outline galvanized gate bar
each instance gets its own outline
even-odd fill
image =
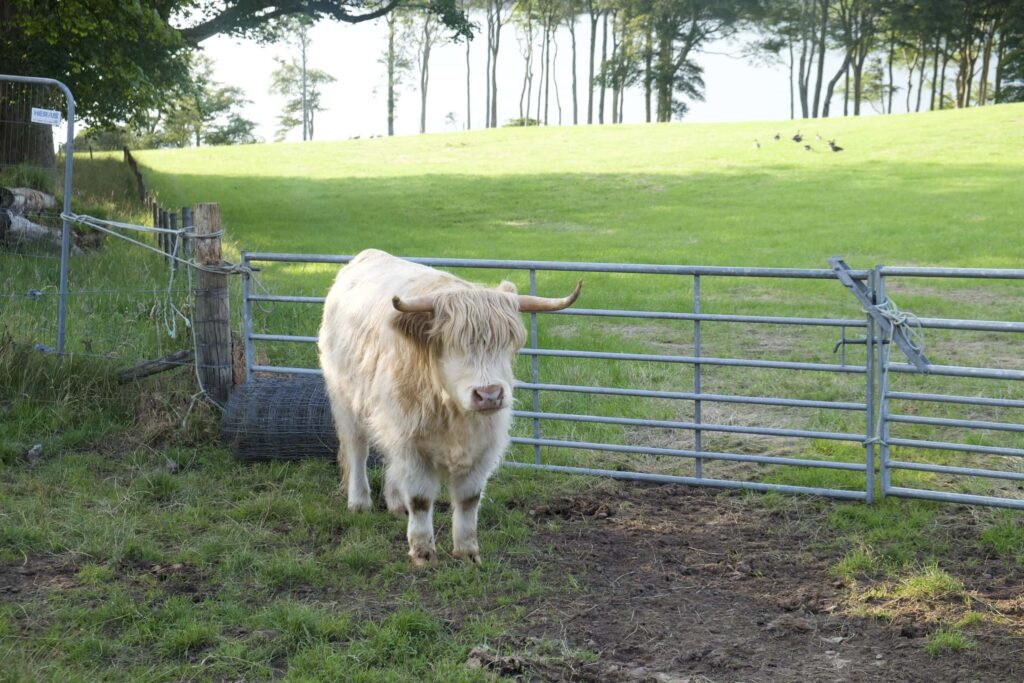
[[[750,490],[766,492],[772,491],[786,493],[823,496],[840,499],[865,501],[865,492],[857,491],[743,481],[724,480],[613,470],[544,464],[538,465],[506,461],[504,466],[521,468],[526,467],[544,471],[601,476],[613,479],[702,486],[716,488]]]
[[[548,384],[537,384],[517,382],[514,388],[528,390],[535,389],[549,391],[603,395],[612,395],[701,401],[789,407],[816,408],[859,411],[864,411],[868,408],[865,403],[795,399],[702,393],[635,389],[627,388]]]
[[[525,437],[512,437],[512,443],[527,445],[541,445],[562,448],[614,452],[621,453],[680,457],[780,465],[809,467],[860,472],[866,468],[863,464],[838,461],[826,461],[763,455],[742,454],[686,449],[676,449],[656,447],[636,446],[551,439],[533,439]],[[856,492],[862,496],[863,492]]]
[[[784,369],[859,374],[866,373],[866,366],[780,361],[769,361],[725,358],[610,352],[595,352],[578,350],[522,348],[519,353],[525,355],[631,361],[657,362],[710,365],[736,367],[749,367],[771,369]]]
[[[885,300],[885,276],[1024,279],[1024,270],[898,268],[878,267],[870,271],[850,270],[840,259],[832,264],[839,270],[750,268],[426,258],[412,258],[416,262],[431,266],[529,271],[531,293],[536,293],[538,271],[595,272],[694,277],[692,311],[654,311],[576,307],[553,315],[693,322],[693,355],[654,354],[539,348],[539,316],[530,315],[530,345],[520,353],[529,358],[531,382],[516,382],[514,389],[531,393],[531,410],[514,410],[514,415],[533,424],[532,437],[514,436],[511,443],[533,448],[532,462],[507,463],[552,471],[602,475],[614,478],[815,494],[866,501],[873,501],[875,462],[880,462],[881,491],[886,495],[1024,508],[1024,500],[938,491],[892,485],[892,470],[1024,481],[1024,473],[969,466],[917,463],[891,457],[893,449],[937,450],[1005,457],[1024,457],[1024,449],[977,445],[943,440],[892,438],[891,424],[948,429],[988,430],[1007,433],[1024,433],[1024,424],[890,413],[890,400],[900,400],[1024,409],[1024,400],[890,390],[892,377],[906,374],[1024,381],[1024,370],[928,364],[923,369],[908,363],[889,362],[889,333],[895,343],[903,333],[874,307]],[[855,293],[866,315],[861,319],[705,313],[701,308],[701,278],[708,276],[840,280]],[[840,329],[842,341],[865,344],[865,365],[848,365],[844,354],[840,364],[704,356],[701,336],[704,323],[783,325]],[[864,402],[703,393],[699,368],[736,367],[865,375]],[[542,357],[568,358],[631,362],[689,364],[696,370],[692,392],[540,382],[538,360]],[[713,402],[863,412],[865,433],[705,423],[699,407]],[[863,443],[866,454],[862,463],[704,450],[699,434],[714,432]],[[707,478],[698,464],[708,460],[817,468],[863,473],[863,490],[806,487],[764,482]],[[541,392],[693,401],[694,419],[654,419],[561,412],[541,409]],[[693,431],[695,448],[674,448],[541,437],[543,421],[584,423]],[[697,466],[695,477],[542,463],[541,448],[691,458]],[[256,294],[246,287],[246,329],[247,359],[251,372],[319,375],[319,369],[252,364],[250,352],[253,342],[315,342],[316,336],[252,331],[251,302],[322,304],[324,297]],[[1024,332],[1024,322],[922,317],[914,322],[924,329],[965,330],[1013,334]],[[354,257],[248,252],[245,261],[345,263]],[[846,341],[845,328],[866,330],[864,337]]]
[[[889,392],[886,398],[914,401],[948,403],[968,405],[978,405],[1011,408],[1024,408],[1024,400],[1005,399],[986,397],[920,393],[910,392]]]
[[[652,264],[637,264],[520,260],[473,259],[453,258],[427,258],[400,256],[405,260],[430,266],[456,268],[586,272],[663,275],[699,275],[741,277],[835,280],[834,272],[828,269],[768,268],[715,266],[695,266]],[[297,254],[274,252],[246,252],[249,260],[255,262],[291,262],[344,264],[354,259],[354,255]],[[855,280],[866,280],[870,271],[853,269],[849,274]]]

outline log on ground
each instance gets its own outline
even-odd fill
[[[0,209],[0,244],[7,245],[14,245],[28,243],[37,244],[58,250],[61,250],[62,235],[61,231],[52,229],[33,222],[28,219],[9,210]],[[82,254],[81,250],[77,245],[71,244],[71,254]]]

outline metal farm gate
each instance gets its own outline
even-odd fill
[[[877,494],[1022,508],[1024,411],[1023,323],[956,317],[918,317],[900,312],[887,291],[935,303],[940,309],[959,292],[953,281],[982,281],[997,309],[1020,320],[1020,270],[877,267],[858,271],[833,258],[827,270],[428,258],[411,258],[420,264],[457,270],[462,277],[493,282],[507,277],[532,294],[557,295],[583,274],[588,281],[577,307],[551,314],[530,314],[528,345],[520,351],[513,443],[507,465],[637,480],[820,495],[872,502]],[[247,388],[275,383],[274,376],[307,377],[311,384],[319,374],[313,346],[325,292],[338,267],[352,256],[243,252],[244,291],[243,316]],[[948,345],[951,357],[968,364],[939,364],[927,359],[921,334],[940,349]],[[329,423],[320,437],[325,455],[333,448]],[[329,412],[321,405],[305,412],[321,422]],[[262,397],[264,421],[275,412]],[[963,334],[982,336],[966,344],[957,340]],[[608,308],[583,308],[596,300]]]

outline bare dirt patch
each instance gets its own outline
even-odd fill
[[[952,550],[951,565],[962,571],[973,602],[999,611],[1000,618],[972,632],[976,648],[933,658],[924,648],[926,636],[940,626],[936,618],[969,610],[961,597],[938,601],[934,614],[905,611],[888,620],[855,616],[848,607],[851,588],[827,573],[844,551],[828,544],[834,533],[823,526],[824,511],[811,505],[778,510],[760,509],[738,496],[675,486],[625,486],[613,490],[597,506],[587,499],[568,498],[534,509],[533,517],[557,521],[553,529],[538,524],[536,543],[561,548],[560,562],[541,564],[562,585],[569,574],[580,587],[578,592],[557,592],[546,599],[547,609],[534,612],[525,630],[599,655],[597,662],[571,662],[555,673],[545,661],[537,672],[542,680],[661,681],[776,681],[783,680],[886,681],[1019,680],[1024,673],[1024,620],[1019,613],[1023,573],[1018,565],[982,557],[972,543]]]
[[[21,602],[42,591],[67,589],[77,585],[76,576],[78,568],[68,556],[40,554],[27,556],[21,561],[0,565],[0,602]]]

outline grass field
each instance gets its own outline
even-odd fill
[[[481,514],[482,569],[444,558],[440,568],[417,573],[406,562],[403,524],[381,512],[355,516],[345,512],[332,462],[238,464],[216,442],[217,414],[193,397],[185,372],[122,387],[111,372],[138,354],[158,355],[183,343],[163,333],[166,272],[126,245],[109,245],[73,265],[72,358],[59,365],[31,350],[37,316],[27,304],[0,316],[0,675],[0,680],[493,680],[657,680],[658,675],[714,680],[823,680],[843,672],[855,680],[1019,679],[1024,541],[1020,514],[889,499],[875,506],[781,496],[718,493],[674,487],[645,487],[504,469],[494,478]],[[889,264],[1018,267],[1022,254],[1024,105],[961,112],[821,122],[506,130],[336,143],[143,152],[137,155],[165,206],[220,201],[232,255],[240,249],[350,254],[371,245],[407,255],[814,267],[839,254],[856,267]],[[859,308],[835,283],[774,283],[729,279],[705,282],[704,312],[857,317]],[[693,348],[688,323],[599,321],[543,317],[541,346],[686,354]],[[893,291],[900,305],[923,315],[1023,320],[1019,285],[910,283]],[[834,332],[786,333],[705,324],[704,354],[833,362]],[[655,276],[593,276],[587,281],[586,306],[690,311],[691,281]],[[858,382],[723,368],[706,375],[704,391],[858,401]],[[687,368],[542,360],[542,381],[687,389],[693,376]],[[80,209],[140,220],[128,177],[116,161],[80,162]],[[928,333],[928,351],[935,361],[1020,367],[1021,342],[994,335]],[[542,410],[689,419],[688,404],[545,396]],[[707,436],[705,447],[851,460],[864,458],[860,445]],[[823,412],[740,411],[710,415],[725,422],[857,431],[864,425]],[[261,282],[276,293],[323,294],[334,268],[281,265],[263,270]],[[544,433],[686,447],[678,432],[570,425]],[[730,473],[809,485],[859,485],[827,472],[773,468],[740,471],[708,464],[709,474]],[[5,291],[25,291],[49,273],[50,260],[3,255]],[[314,334],[317,312],[272,306],[257,319],[269,331]],[[258,349],[268,361],[312,364],[308,349],[269,344]],[[958,384],[957,391],[1024,398],[1022,389],[977,381]],[[542,294],[565,289],[572,276],[540,275]],[[641,467],[688,473],[690,464],[649,461]],[[446,553],[451,531],[441,511],[438,544]],[[36,442],[45,446],[39,463],[28,464],[23,455]],[[815,152],[786,140],[800,126]],[[1020,446],[1011,434],[987,436],[985,443]],[[483,282],[523,274],[468,272]],[[946,482],[915,474],[902,481],[940,485]],[[832,155],[814,133],[847,148]],[[971,417],[1022,421],[978,409]],[[863,349],[853,347],[848,362],[863,362]],[[553,453],[555,459],[598,457]],[[131,289],[151,294],[129,301]]]

